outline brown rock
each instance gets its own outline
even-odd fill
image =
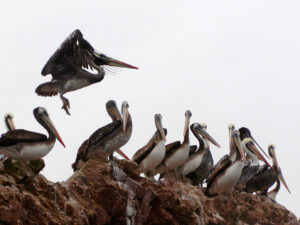
[[[41,175],[23,179],[25,174],[20,171],[19,165],[12,162],[4,162],[4,170],[0,171],[0,224],[76,224],[80,225],[129,224],[144,224],[148,225],[161,224],[187,225],[198,224],[300,224],[299,220],[290,212],[282,206],[266,198],[241,192],[235,192],[231,195],[225,196],[207,197],[202,188],[179,182],[171,183],[150,181],[131,172],[137,167],[129,161],[116,160],[116,163],[109,164],[98,160],[89,160],[65,182],[53,183]],[[41,162],[36,162],[36,168],[41,168]]]

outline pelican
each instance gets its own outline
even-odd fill
[[[11,113],[6,113],[4,117],[4,121],[6,128],[7,131],[10,131],[15,130],[15,127],[13,119],[13,114]],[[0,160],[1,160],[5,159],[5,155],[1,154],[0,155]]]
[[[4,121],[6,126],[7,131],[10,131],[15,130],[15,125],[13,119],[13,114],[11,113],[6,113],[4,117]]]
[[[213,168],[213,159],[209,148],[209,144],[207,140],[211,141],[212,143],[218,147],[220,147],[220,145],[206,132],[207,126],[204,124],[200,125],[199,123],[195,123],[190,126],[190,128],[192,132],[199,142],[199,145],[198,150],[191,154],[187,160],[183,165],[181,169],[182,175],[186,176],[192,180],[194,184],[199,184],[202,186],[203,181],[208,177],[211,172]],[[202,139],[200,135],[202,135],[203,139]]]
[[[238,181],[242,172],[244,165],[245,158],[243,150],[240,144],[239,135],[238,131],[234,130],[232,133],[230,148],[231,148],[231,155],[234,154],[236,155],[235,161],[231,159],[234,157],[227,157],[227,159],[222,161],[219,166],[214,169],[211,174],[207,180],[207,193],[210,195],[214,195],[220,193],[224,193],[229,192],[230,194],[235,185]],[[237,148],[233,147],[234,144]]]
[[[240,190],[244,190],[247,183],[253,176],[255,176],[261,167],[259,163],[259,159],[260,160],[264,161],[267,166],[271,167],[271,166],[267,161],[261,154],[257,148],[256,147],[251,138],[244,138],[244,139],[241,144],[243,149],[245,153],[249,156],[250,160],[246,161],[249,163],[243,169],[240,178],[235,187],[236,188]]]
[[[111,100],[106,103],[106,109],[109,115],[113,121],[107,125],[96,130],[81,146],[78,151],[77,156],[75,162],[71,165],[74,171],[78,169],[78,165],[81,161],[85,162],[91,158],[106,158],[108,155],[111,161],[112,157],[114,151],[116,151],[125,158],[130,159],[119,149],[128,142],[131,136],[132,130],[132,122],[131,117],[128,111],[129,106],[128,102],[124,101],[121,108],[122,116],[120,113],[116,105],[115,101]]]
[[[290,194],[290,191],[283,176],[280,168],[278,165],[277,159],[275,153],[275,146],[273,145],[269,145],[268,150],[270,156],[273,162],[273,164],[272,168],[268,168],[268,165],[263,168],[254,176],[247,182],[245,190],[251,193],[255,192],[259,192],[264,195],[266,195],[268,190],[278,179],[281,181],[288,191]]]
[[[166,135],[162,125],[162,117],[160,114],[156,114],[155,117],[155,125],[157,129],[156,133],[153,136],[147,144],[137,151],[134,155],[132,159],[135,162],[140,166],[138,170],[136,172],[140,173],[143,172],[147,177],[151,174],[152,176],[153,171],[163,160],[165,156],[166,149],[165,148]]]
[[[59,94],[63,104],[62,109],[64,109],[68,115],[70,115],[69,111],[70,107],[69,101],[63,95],[68,92],[77,90],[103,80],[105,73],[104,66],[109,66],[122,67],[134,69],[138,69],[138,68],[114,59],[96,51],[90,44],[90,43],[83,38],[81,31],[77,29],[68,36],[67,38],[50,58],[45,65],[41,73],[44,76],[51,74],[53,79],[49,82],[43,83],[36,88],[36,93],[41,96],[53,96]],[[89,72],[85,69],[94,69],[98,72],[95,74]]]
[[[251,138],[255,144],[259,147],[266,157],[269,158],[268,156],[262,148],[256,141],[251,134],[250,130],[249,129],[245,127],[241,127],[239,130],[240,134],[240,138],[242,142],[244,138]]]
[[[166,146],[166,152],[164,160],[162,162],[155,172],[161,174],[169,171],[175,169],[184,163],[188,157],[190,149],[189,132],[189,125],[192,114],[188,109],[185,113],[184,131],[183,132],[184,139],[182,143],[179,141],[174,142],[167,145]],[[175,174],[176,176],[176,171]]]
[[[40,159],[47,155],[51,151],[54,146],[56,139],[65,147],[65,146],[60,136],[54,126],[50,118],[46,109],[42,107],[38,107],[33,110],[33,113],[36,119],[47,131],[49,136],[42,134],[21,129],[17,129],[9,131],[1,136],[0,141],[0,152],[10,158],[19,160],[23,166],[30,170],[27,165],[28,161]]]

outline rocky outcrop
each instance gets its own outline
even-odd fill
[[[179,182],[174,183],[150,181],[130,172],[133,166],[128,160],[117,161],[113,167],[106,162],[100,162],[96,160],[89,160],[82,168],[74,173],[67,181],[54,183],[48,181],[43,175],[37,175],[31,178],[26,177],[17,164],[12,162],[0,166],[0,224],[77,224],[81,225],[88,224],[175,224],[186,224],[190,225],[195,224],[300,224],[295,215],[279,204],[265,198],[241,192],[235,192],[230,196],[219,196],[211,198],[207,197],[202,188]],[[31,166],[36,174],[43,166],[44,162],[40,161]]]

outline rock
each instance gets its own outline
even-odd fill
[[[279,204],[263,197],[236,191],[231,195],[225,196],[207,197],[203,188],[180,182],[173,183],[150,181],[131,172],[131,169],[135,170],[135,165],[127,161],[117,160],[114,164],[91,159],[87,162],[68,179],[64,182],[52,183],[40,174],[27,179],[21,179],[21,173],[18,169],[18,165],[8,162],[4,164],[4,172],[0,170],[0,224],[76,224],[80,225],[85,224],[97,225],[112,224],[172,224],[176,225],[189,224],[300,224],[295,215]],[[41,161],[36,166],[41,169]]]

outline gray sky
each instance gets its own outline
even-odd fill
[[[14,114],[16,127],[46,133],[34,118],[31,110],[38,106],[46,107],[66,145],[66,150],[57,142],[52,151],[45,157],[46,166],[42,173],[51,181],[61,181],[66,179],[72,174],[71,165],[75,160],[77,149],[92,132],[111,121],[105,110],[106,100],[113,99],[120,105],[123,100],[128,100],[133,121],[133,132],[130,142],[122,149],[131,157],[138,148],[145,144],[155,131],[154,114],[161,113],[163,117],[163,124],[168,130],[167,142],[182,140],[185,110],[190,109],[193,114],[190,122],[207,122],[209,132],[222,146],[221,150],[210,147],[215,161],[228,152],[228,123],[233,122],[237,127],[246,126],[251,129],[253,136],[266,149],[268,144],[275,143],[280,166],[292,193],[291,195],[282,186],[277,200],[299,216],[300,182],[299,144],[300,84],[299,68],[300,48],[300,24],[299,1],[254,0],[250,1],[173,1],[63,1],[6,1],[2,3],[0,10],[1,29],[0,58],[2,64],[0,98],[0,116],[9,111]],[[80,29],[88,41],[99,51],[120,60],[139,67],[139,71],[115,69],[116,74],[108,74],[102,82],[66,95],[71,104],[71,118],[60,108],[62,104],[58,97],[47,98],[39,97],[34,92],[37,85],[50,79],[40,76],[42,67],[64,39],[76,28]],[[5,132],[4,124],[0,122],[0,131]],[[191,144],[197,144],[196,140],[192,137]]]

